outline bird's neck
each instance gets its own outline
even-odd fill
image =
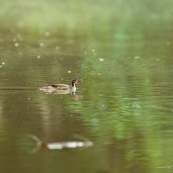
[[[72,87],[75,87],[75,83],[73,81],[72,83]]]
[[[74,93],[76,91],[76,87],[74,82],[72,82],[71,88]]]

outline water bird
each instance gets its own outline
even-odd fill
[[[79,79],[73,79],[71,83],[71,85],[63,84],[47,84],[41,88],[38,89],[40,90],[47,93],[51,93],[64,94],[71,93],[71,92],[75,93],[76,89],[76,88],[75,84],[80,83],[83,81]]]

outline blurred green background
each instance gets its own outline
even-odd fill
[[[172,21],[172,1],[168,0],[164,1],[158,0],[151,1],[147,0],[143,1],[132,0],[126,1],[114,0],[86,1],[68,0],[64,1],[46,0],[39,0],[27,2],[22,0],[17,0],[14,2],[9,1],[1,0],[0,14],[1,20],[1,27],[10,27],[15,26],[20,28],[31,29],[36,29],[41,30],[48,29],[55,32],[58,28],[63,29],[78,30],[80,34],[80,32],[85,33],[94,30],[94,29],[99,32],[104,32],[110,29],[114,31],[121,30],[121,34],[127,26],[130,30],[135,30],[140,27],[141,30],[148,29],[152,26],[159,26],[162,21],[162,25],[165,25]],[[114,36],[113,32],[111,36]]]

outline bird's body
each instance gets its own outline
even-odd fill
[[[73,92],[77,91],[76,90],[76,88],[75,84],[77,83],[81,83],[81,80],[77,79],[73,79],[75,80],[72,80],[72,84],[71,85],[63,84],[47,84],[43,87],[39,89],[47,93],[54,93],[61,94],[65,94]]]

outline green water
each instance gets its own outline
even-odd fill
[[[172,1],[166,1],[114,1],[103,1],[98,2],[88,1],[33,1],[27,2],[18,0],[14,2],[1,0],[0,15],[0,113],[0,173],[33,173],[37,172],[48,173],[137,173],[155,173],[170,172],[173,168],[173,90],[172,86],[173,68],[173,36]],[[31,153],[35,146],[35,142],[26,135],[29,134],[36,135],[47,143],[77,140],[74,136],[77,134],[86,138],[94,143],[92,147],[76,149],[55,150],[41,149],[37,152]],[[71,95],[45,94],[37,89],[48,83],[61,83],[70,84],[74,76],[83,79],[83,83],[77,85],[76,96]]]

